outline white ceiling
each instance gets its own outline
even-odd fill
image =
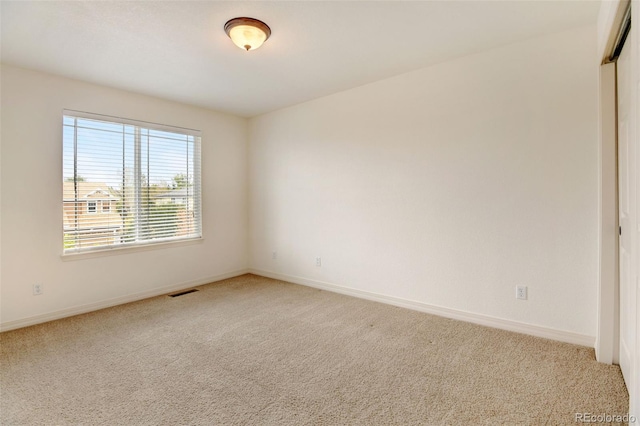
[[[560,1],[477,0],[473,1],[265,1],[257,2],[231,1],[62,2],[1,1],[1,62],[205,107],[247,117],[260,114],[461,56],[544,34],[595,23],[600,2],[586,0]],[[272,28],[272,36],[259,50],[247,52],[240,50],[226,36],[222,27],[229,18],[247,15],[264,21]]]

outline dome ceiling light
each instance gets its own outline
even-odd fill
[[[271,35],[271,31],[268,25],[261,21],[253,18],[243,17],[238,17],[227,21],[224,27],[226,33],[237,46],[247,51],[254,50],[260,47]]]

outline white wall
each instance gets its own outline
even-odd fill
[[[108,301],[125,300],[133,295],[151,294],[159,290],[244,271],[248,264],[247,167],[247,120],[190,106],[8,66],[2,66],[1,194],[2,245],[1,258],[1,320],[3,328],[21,324],[21,320],[63,312],[72,313],[87,307],[98,307]],[[62,112],[66,108],[202,130],[203,243],[70,261],[62,261]],[[32,296],[32,286],[35,282],[44,284],[44,295]]]
[[[597,104],[598,70],[594,60],[597,44],[595,27],[587,27],[518,43],[413,72],[251,119],[249,157],[251,267],[258,272],[339,286],[594,337],[596,332],[597,226]],[[529,301],[515,300],[515,284],[529,286]],[[322,256],[322,267],[314,266],[317,257]]]

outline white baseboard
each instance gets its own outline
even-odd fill
[[[42,323],[98,310],[110,307],[166,294],[197,286],[206,284],[250,273],[248,269],[242,269],[234,271],[204,278],[188,281],[173,285],[163,287],[97,302],[78,306],[48,313],[17,320],[5,322],[0,324],[0,332],[12,330]]]
[[[98,310],[161,295],[242,275],[248,273],[298,284],[401,307],[449,318],[491,327],[588,347],[594,347],[596,337],[565,331],[559,330],[458,310],[361,290],[346,287],[325,282],[263,270],[253,269],[242,269],[234,271],[146,291],[93,303],[78,306],[22,319],[0,323],[0,332],[12,330]]]
[[[424,303],[341,286],[325,282],[258,269],[248,269],[253,274],[338,293],[383,303],[419,311],[444,317],[509,331],[515,332],[588,347],[594,347],[596,337],[576,333],[528,324],[459,310],[432,305]]]

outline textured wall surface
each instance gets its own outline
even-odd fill
[[[249,157],[251,267],[258,271],[268,271],[469,312],[593,336],[596,332],[597,226],[597,97],[596,28],[586,27],[511,45],[412,72],[251,119]],[[528,285],[529,301],[515,300],[515,285]],[[322,257],[322,267],[316,266],[316,257]]]

